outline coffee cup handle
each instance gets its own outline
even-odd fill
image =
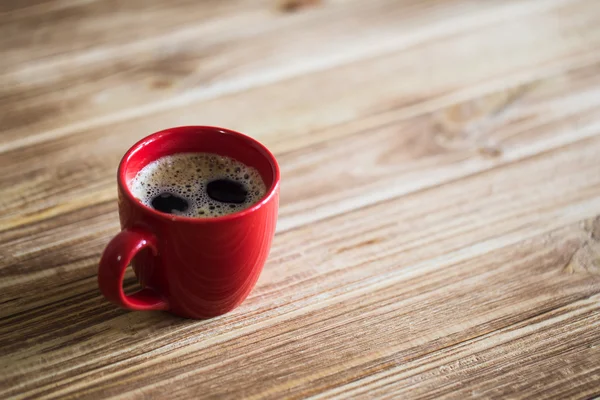
[[[157,254],[156,237],[142,229],[124,229],[111,240],[105,249],[101,258],[98,271],[98,283],[101,292],[108,300],[124,308],[132,310],[167,310],[169,306],[165,299],[153,289],[145,288],[129,295],[125,295],[122,284],[125,272],[127,267],[138,252],[145,248],[149,248],[155,256]]]

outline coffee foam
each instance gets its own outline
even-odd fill
[[[208,218],[221,216],[237,212],[249,207],[260,200],[266,194],[266,186],[257,170],[231,158],[210,153],[180,153],[163,157],[145,166],[129,183],[129,187],[133,195],[144,204],[152,208],[151,202],[157,196],[164,193],[168,193],[184,198],[190,204],[185,212],[174,211],[173,214],[183,216],[201,218]],[[227,178],[243,184],[247,191],[246,202],[239,204],[217,202],[210,198],[206,191],[207,184],[214,180]]]

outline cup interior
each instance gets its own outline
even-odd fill
[[[133,197],[129,189],[129,183],[144,166],[164,156],[180,153],[203,152],[216,154],[233,158],[257,170],[260,174],[267,189],[264,198],[268,198],[275,189],[279,179],[279,171],[277,163],[270,151],[254,139],[240,133],[221,128],[204,126],[188,126],[168,129],[150,135],[136,143],[124,156],[119,167],[119,182],[129,196]]]
[[[275,184],[277,173],[277,166],[274,157],[263,145],[251,138],[236,132],[220,128],[198,126],[200,127],[181,127],[169,129],[150,135],[139,142],[124,156],[120,169],[127,183],[146,165],[164,156],[180,153],[197,152],[207,152],[230,157],[258,170],[267,188],[271,188]]]

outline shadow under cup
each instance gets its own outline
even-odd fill
[[[279,197],[279,169],[275,158],[262,144],[242,134],[221,128],[192,126],[169,129],[150,135],[133,146],[123,157],[118,171],[119,213],[122,230],[107,247],[100,266],[99,281],[102,292],[110,300],[128,309],[165,309],[175,314],[192,318],[207,318],[222,314],[236,307],[246,298],[254,286],[267,258],[275,231]],[[145,165],[167,155],[191,152],[204,152],[231,157],[259,171],[267,189],[263,198],[246,209],[227,215],[211,218],[193,218],[161,213],[143,204],[131,194],[128,184]],[[103,288],[102,269],[119,269],[102,265],[118,264],[114,257],[122,263],[117,244],[120,235],[125,237],[130,232],[150,237],[134,253],[132,265],[143,290],[131,296],[111,293],[111,289]]]

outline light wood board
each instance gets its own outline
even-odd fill
[[[175,1],[29,0],[0,4],[0,398],[193,398],[408,398],[587,399],[600,395],[600,3],[594,0],[426,0],[328,0],[288,9],[280,1]],[[165,127],[190,124],[219,125],[251,134],[273,150],[282,168],[281,207],[273,249],[255,290],[240,307],[226,315],[206,321],[191,321],[160,312],[126,312],[104,301],[97,288],[95,269],[104,246],[118,230],[115,172],[121,155],[139,138]],[[133,272],[127,272],[126,290],[137,286]]]

